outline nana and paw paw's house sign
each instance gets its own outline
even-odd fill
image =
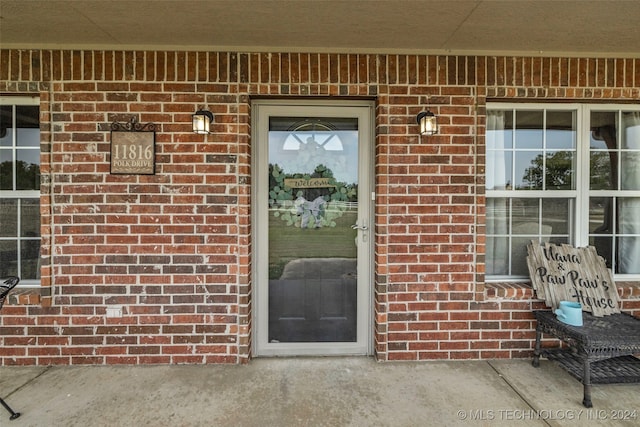
[[[611,271],[607,269],[603,258],[597,254],[596,249],[591,246],[578,248],[565,244],[559,245],[548,243],[541,244],[532,240],[528,246],[528,253],[527,262],[532,285],[538,297],[545,300],[546,305],[554,309],[559,307],[559,301],[572,301],[580,303],[584,311],[590,312],[595,316],[601,316],[620,312],[617,289]]]

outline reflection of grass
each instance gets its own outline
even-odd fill
[[[316,229],[303,229],[293,226],[287,226],[285,222],[269,213],[269,278],[279,278],[286,263],[293,259],[318,257],[323,258],[333,257],[356,258],[356,250],[355,239],[357,231],[350,228],[356,223],[357,215],[355,211],[347,210],[342,217],[335,219],[336,227],[324,227]]]

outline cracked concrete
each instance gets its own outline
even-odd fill
[[[0,367],[0,394],[13,409],[22,414],[20,418],[9,422],[9,413],[0,408],[0,426],[297,426],[431,426],[482,425],[527,426],[638,425],[640,417],[640,384],[594,385],[592,393],[594,408],[588,410],[582,406],[582,384],[552,362],[542,359],[540,369],[533,368],[529,360],[391,362],[379,363],[367,357],[327,357],[323,358],[256,358],[247,365],[110,366],[40,367]]]

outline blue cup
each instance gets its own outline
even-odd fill
[[[560,301],[559,308],[554,311],[559,321],[574,326],[582,326],[583,322],[582,307],[580,303],[569,301]]]

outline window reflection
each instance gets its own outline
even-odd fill
[[[589,222],[590,242],[604,259],[608,267],[614,269],[614,273],[629,274],[640,274],[640,201],[639,197],[629,197],[619,191],[640,191],[640,112],[599,112],[591,112],[590,121],[591,136],[590,141],[590,187],[591,191],[608,190],[613,197],[601,197],[596,194],[590,195],[589,208]]]
[[[572,216],[576,212],[572,198],[551,196],[551,192],[562,190],[575,190],[575,182],[577,147],[577,114],[575,110],[501,110],[488,110],[487,118],[486,186],[487,192],[487,244],[486,271],[488,276],[504,276],[527,277],[526,246],[532,240],[569,243],[573,232]],[[510,197],[497,197],[509,193]]]

